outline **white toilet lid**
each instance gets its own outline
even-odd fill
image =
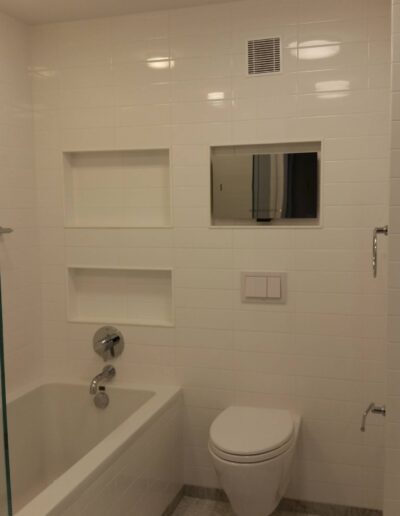
[[[230,407],[225,410],[215,419],[210,428],[210,440],[215,447],[224,452],[234,455],[259,455],[283,447],[292,437],[294,430],[294,421],[291,413],[285,410],[271,409],[252,407]]]

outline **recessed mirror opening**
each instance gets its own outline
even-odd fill
[[[321,144],[317,142],[303,143],[276,144],[217,147],[211,148],[211,217],[213,225],[256,225],[319,225],[320,199],[320,164]]]

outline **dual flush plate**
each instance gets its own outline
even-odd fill
[[[287,273],[281,272],[241,272],[241,298],[243,303],[278,303],[282,304],[286,302],[287,292],[286,284],[287,282]]]

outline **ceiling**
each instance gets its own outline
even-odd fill
[[[223,3],[231,0],[0,0],[0,11],[16,18],[30,24],[36,24],[69,21],[81,19],[115,16],[150,11],[170,9],[200,5]]]

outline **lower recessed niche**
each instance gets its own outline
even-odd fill
[[[126,269],[71,267],[68,270],[68,320],[76,322],[117,323],[142,325],[169,326],[173,325],[172,289],[172,270]]]

